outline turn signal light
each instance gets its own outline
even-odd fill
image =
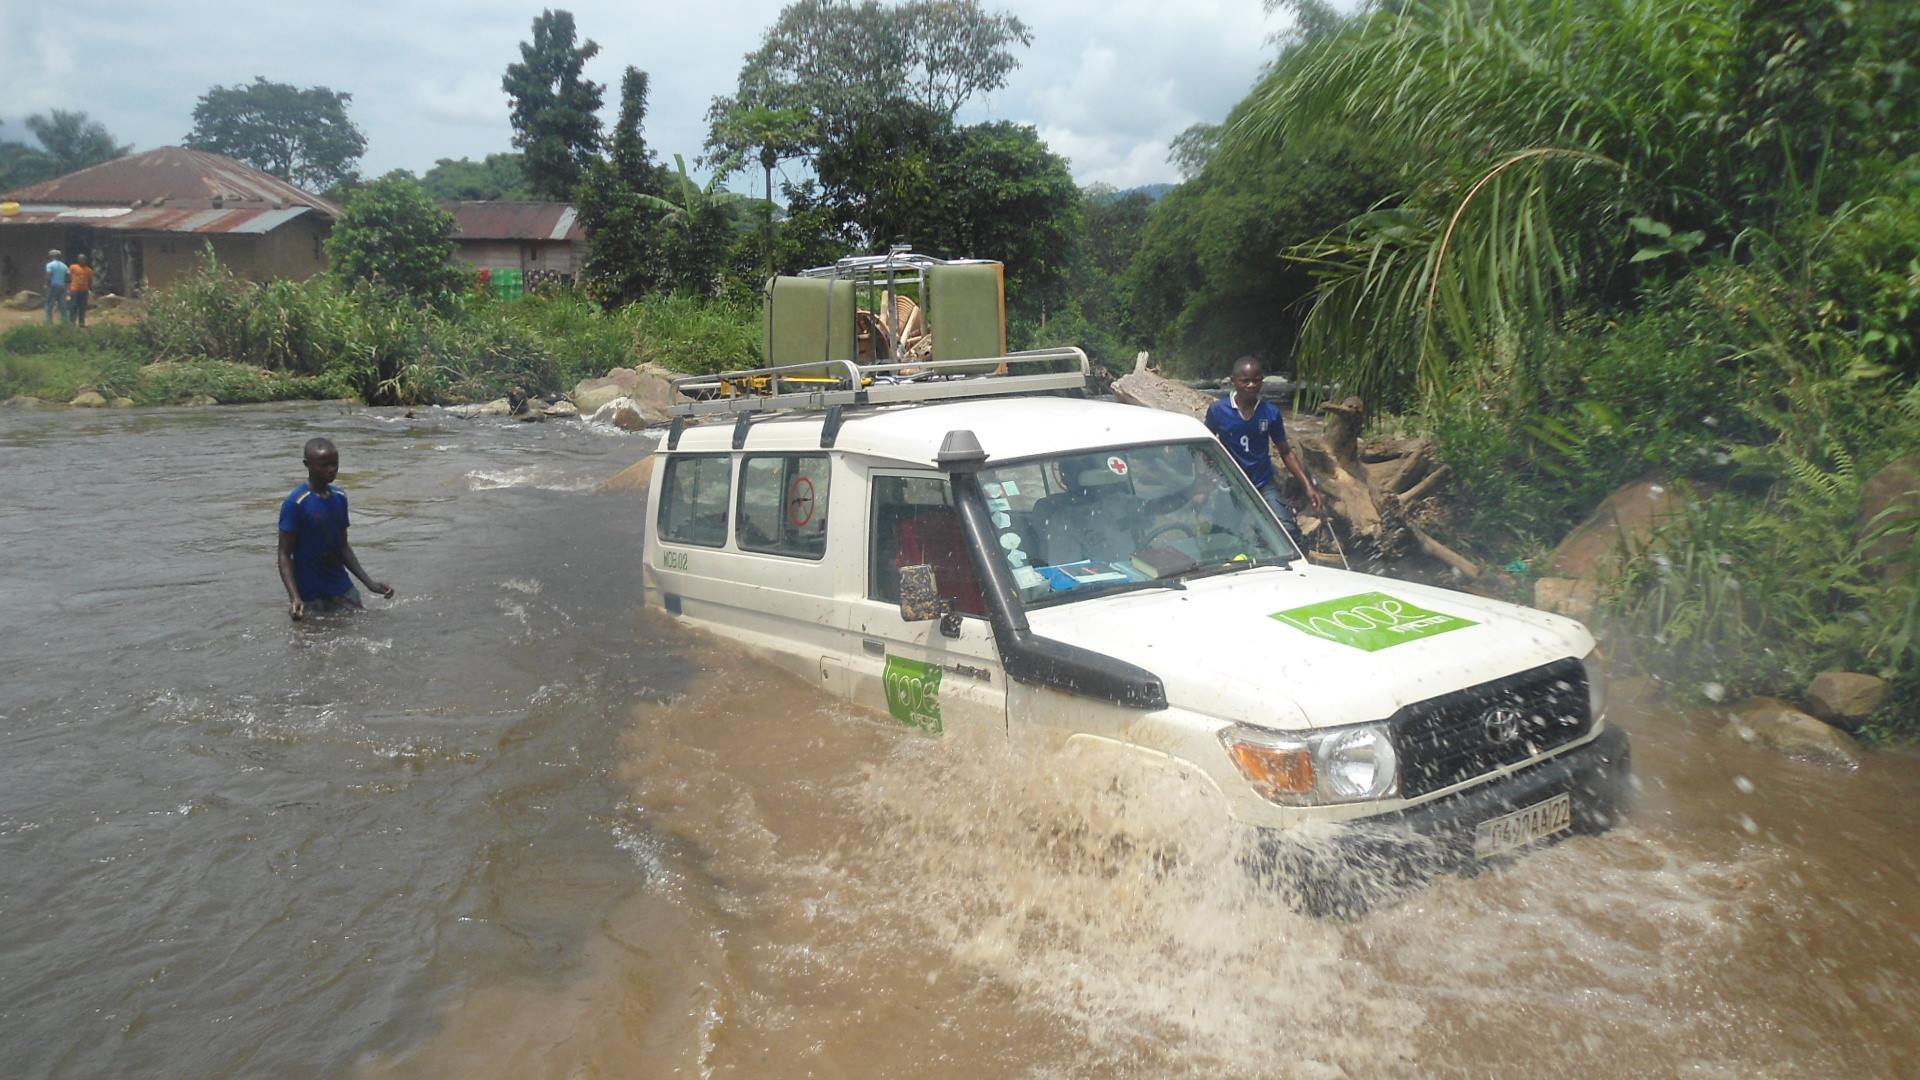
[[[1314,790],[1316,781],[1315,766],[1310,752],[1303,748],[1279,748],[1238,741],[1227,743],[1228,752],[1235,764],[1251,784],[1264,795],[1306,795]]]

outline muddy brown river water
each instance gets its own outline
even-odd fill
[[[1156,777],[1088,775],[999,743],[939,742],[847,708],[753,660],[643,611],[639,601],[640,504],[593,488],[650,450],[649,438],[570,425],[525,426],[332,405],[125,413],[0,410],[0,959],[0,1072],[9,1077],[268,1077],[1469,1076],[1905,1077],[1920,1071],[1920,755],[1883,749],[1851,773],[1790,761],[1721,737],[1712,718],[1658,710],[1624,714],[1643,788],[1629,824],[1472,878],[1449,879],[1353,922],[1305,919],[1237,865],[1234,834]],[[310,433],[339,442],[361,560],[400,594],[350,618],[289,624],[273,569],[273,519]]]

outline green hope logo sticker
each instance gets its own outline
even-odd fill
[[[933,734],[940,734],[943,729],[939,698],[943,669],[937,665],[889,654],[885,660],[883,679],[888,711],[893,718],[904,724],[921,728]]]
[[[1374,592],[1332,600],[1274,613],[1270,617],[1311,635],[1371,652],[1476,624],[1470,620],[1425,609],[1382,593]]]

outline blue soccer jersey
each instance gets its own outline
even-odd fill
[[[352,582],[343,561],[349,519],[347,494],[340,488],[332,485],[324,496],[312,490],[308,483],[301,483],[284,501],[280,512],[279,531],[295,537],[292,559],[296,587],[302,600],[313,601],[339,596],[352,590]]]
[[[1264,489],[1273,481],[1274,473],[1268,450],[1269,441],[1275,447],[1284,448],[1287,442],[1281,408],[1274,402],[1262,400],[1256,405],[1251,420],[1243,416],[1229,394],[1217,401],[1207,410],[1204,423],[1219,439],[1256,487]]]

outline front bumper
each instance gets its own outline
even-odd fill
[[[1481,823],[1567,792],[1571,795],[1572,829],[1553,838],[1602,832],[1619,821],[1627,805],[1631,770],[1630,748],[1625,732],[1610,726],[1589,743],[1504,778],[1401,811],[1344,825],[1331,835],[1305,838],[1289,832],[1263,831],[1254,866],[1310,913],[1353,915],[1424,884],[1436,874],[1450,870],[1472,873],[1512,856],[1481,860],[1474,855],[1474,829]]]

